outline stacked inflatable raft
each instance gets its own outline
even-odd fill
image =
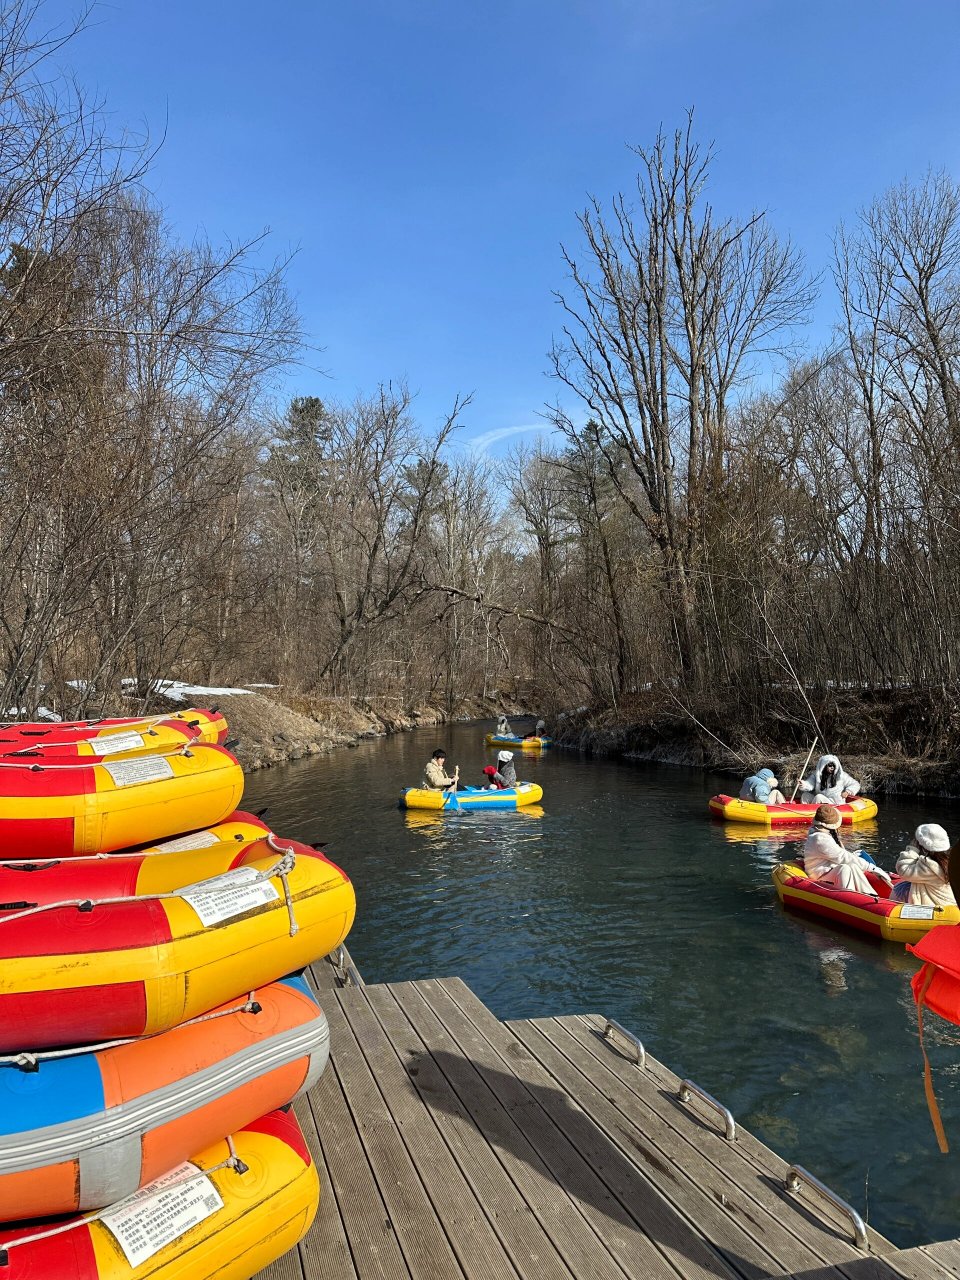
[[[0,729],[0,1217],[0,1266],[8,1280],[44,1280],[249,1278],[299,1241],[316,1213],[318,1176],[288,1104],[322,1072],[330,1052],[327,1021],[299,970],[337,947],[349,931],[355,908],[353,888],[341,870],[313,848],[277,838],[260,819],[234,810],[242,793],[242,771],[223,743],[227,725],[212,713],[190,712],[160,720],[89,725],[17,726]],[[161,749],[148,750],[152,733]]]

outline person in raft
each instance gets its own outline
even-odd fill
[[[547,726],[545,721],[542,718],[537,720],[535,731],[535,736],[542,737],[545,735]]]
[[[937,824],[925,823],[918,826],[911,841],[898,857],[895,870],[900,879],[890,896],[896,900],[913,905],[936,907],[956,906],[957,902],[949,882],[950,840],[944,828]]]
[[[496,729],[497,735],[511,735],[512,731],[507,717],[505,714],[501,713],[498,720]]]
[[[767,805],[778,805],[785,803],[785,797],[779,789],[779,781],[771,769],[767,768],[762,768],[755,774],[745,779],[741,787],[739,795],[740,800]]]
[[[802,803],[825,804],[840,804],[854,797],[860,792],[861,783],[844,771],[837,756],[827,754],[820,757],[813,772],[800,782],[800,798]]]
[[[844,846],[839,835],[842,819],[837,807],[822,803],[817,809],[803,848],[803,861],[806,874],[810,879],[831,888],[865,894],[877,897],[877,893],[867,878],[867,872],[873,873],[890,883],[890,876],[869,858]]]
[[[484,784],[485,789],[493,790],[500,789],[506,789],[508,785],[494,765],[486,765],[483,770],[483,774],[485,775]]]
[[[424,774],[424,788],[432,790],[442,790],[455,789],[459,778],[459,765],[455,768],[453,776],[448,776],[445,771],[446,752],[441,748],[437,748],[432,754],[431,758],[426,764]]]
[[[515,787],[517,783],[516,769],[513,763],[513,753],[506,750],[501,750],[498,754],[498,775],[503,781],[504,785],[508,788]]]

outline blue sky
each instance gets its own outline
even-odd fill
[[[591,192],[602,198],[631,185],[635,164],[626,143],[648,144],[662,122],[671,131],[694,105],[700,136],[718,146],[711,195],[719,213],[747,214],[760,206],[802,248],[813,271],[827,268],[835,224],[892,183],[941,166],[960,178],[960,100],[956,89],[960,6],[953,0],[524,0],[276,0],[269,6],[247,0],[113,0],[96,6],[92,25],[62,56],[83,85],[103,96],[115,127],[144,125],[166,137],[149,181],[179,233],[238,239],[271,227],[275,251],[298,250],[289,277],[317,356],[289,379],[289,391],[343,400],[391,379],[406,378],[418,395],[416,413],[427,428],[437,423],[457,392],[476,392],[463,433],[500,452],[555,394],[545,356],[561,321],[551,291],[564,285],[559,243],[577,246],[575,215]],[[827,340],[832,307],[828,285],[811,338]],[[42,11],[48,24],[76,11],[76,6],[49,0]]]

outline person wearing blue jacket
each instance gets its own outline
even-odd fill
[[[784,804],[785,800],[783,793],[779,789],[779,782],[772,770],[768,768],[762,768],[755,774],[745,779],[739,794],[739,798],[744,801],[749,801],[766,805]]]

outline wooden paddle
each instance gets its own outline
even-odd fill
[[[794,802],[798,790],[817,744],[818,738],[815,736],[806,760],[795,785],[793,792],[790,799],[790,803]]]

